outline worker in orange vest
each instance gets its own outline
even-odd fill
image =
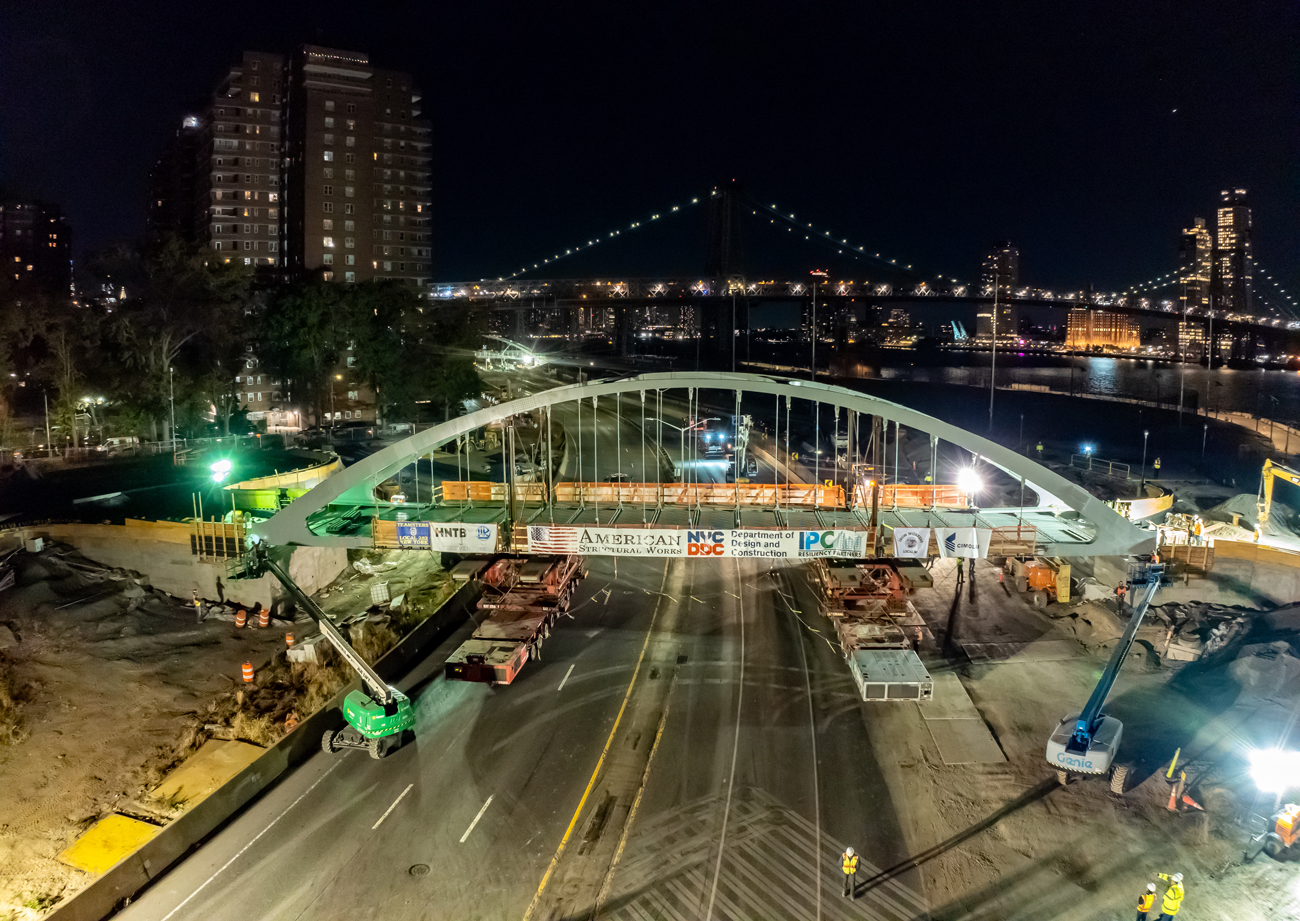
[[[1192,531],[1193,539],[1193,545],[1198,546],[1202,545],[1202,540],[1203,526],[1201,518],[1198,515],[1194,520]]]
[[[842,869],[844,876],[844,896],[856,900],[856,877],[859,861],[859,857],[852,847],[847,847],[842,855]]]
[[[1152,909],[1156,895],[1156,887],[1154,883],[1148,883],[1146,889],[1139,897],[1137,905],[1137,910],[1136,921],[1147,921],[1148,912]]]
[[[1122,582],[1116,587],[1115,592],[1117,599],[1117,614],[1122,617],[1124,613],[1124,608],[1125,598],[1127,591],[1127,584]]]

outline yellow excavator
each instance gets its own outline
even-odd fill
[[[1266,459],[1263,467],[1261,493],[1263,498],[1257,503],[1258,513],[1258,533],[1262,533],[1270,515],[1275,477],[1279,477],[1285,481],[1294,485],[1300,486],[1300,472],[1280,464],[1276,464],[1270,459]]]

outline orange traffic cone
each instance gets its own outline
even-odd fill
[[[1204,812],[1204,807],[1195,801],[1188,795],[1184,795],[1181,800],[1182,803],[1188,806]]]
[[[242,667],[242,678],[245,683],[250,683],[254,681],[254,669],[250,662],[245,662]]]
[[[235,622],[237,628],[241,628],[245,627],[247,620],[247,612],[243,609],[239,609],[237,612]]]
[[[269,608],[262,608],[259,617],[259,627],[264,628],[269,626]]]
[[[291,632],[285,634],[286,647],[291,649],[294,645],[294,636]]]
[[[1171,788],[1171,793],[1167,809],[1170,811],[1176,811],[1177,807],[1178,789],[1176,785]]]

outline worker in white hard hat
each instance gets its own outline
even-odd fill
[[[859,861],[859,857],[852,847],[847,847],[842,855],[842,869],[844,876],[844,896],[852,899],[856,899],[856,877]]]
[[[1175,917],[1181,908],[1185,893],[1182,881],[1184,876],[1180,873],[1169,874],[1157,874],[1160,879],[1169,881],[1170,884],[1163,897],[1159,921],[1169,921]]]
[[[1156,895],[1156,887],[1154,883],[1148,883],[1145,890],[1140,894],[1137,904],[1137,910],[1136,921],[1147,921],[1149,911],[1153,908]]]

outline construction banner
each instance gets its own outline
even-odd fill
[[[459,523],[443,524],[424,521],[420,522],[396,522],[397,546],[404,549],[421,549],[444,552],[461,553],[491,553],[497,550],[497,523],[474,524],[470,523]]]
[[[900,558],[927,558],[928,552],[931,528],[898,527],[893,530],[893,540],[894,556]]]
[[[992,529],[968,527],[970,528],[935,528],[940,557],[987,558],[992,533]]]
[[[799,559],[826,557],[860,558],[867,555],[869,531],[864,530],[682,529],[628,528],[535,525],[528,527],[528,551],[534,553],[569,553],[616,556]]]

